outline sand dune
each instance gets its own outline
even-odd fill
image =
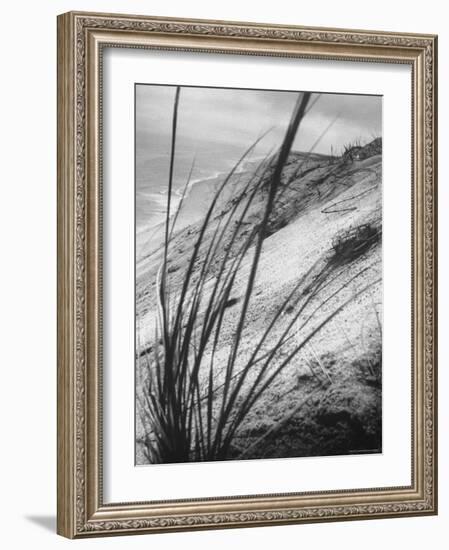
[[[335,158],[292,152],[283,174],[283,187],[269,222],[268,232],[264,241],[255,284],[246,319],[239,351],[242,365],[251,353],[258,336],[300,280],[301,285],[267,342],[276,341],[288,325],[300,300],[308,300],[307,308],[291,331],[291,345],[302,338],[307,338],[321,322],[346,302],[347,306],[318,332],[273,383],[251,412],[239,435],[242,443],[257,442],[260,435],[277,426],[260,450],[256,446],[250,457],[304,456],[353,452],[381,452],[381,282],[382,262],[381,241],[382,171],[381,140],[376,140],[364,148],[358,148],[350,156]],[[217,178],[194,185],[180,213],[178,229],[171,245],[169,270],[171,291],[177,293],[200,228],[199,212],[205,211],[221,179]],[[138,339],[137,356],[153,342],[156,323],[156,277],[162,258],[162,227],[158,233],[141,246],[137,272],[136,304]],[[233,303],[225,317],[223,333],[217,353],[217,363],[225,363],[248,278],[252,255],[250,251],[242,265],[234,288]],[[373,239],[357,251],[346,256],[336,254],[336,241],[363,227],[369,228]],[[234,196],[251,175],[245,173],[234,177],[222,198],[214,220],[218,224],[229,208]],[[243,235],[260,222],[263,203],[262,195],[253,205],[241,230]],[[288,342],[281,354],[272,360],[274,370],[291,348]],[[149,429],[137,414],[137,434],[143,435]],[[314,288],[325,275],[326,283],[315,296]],[[137,461],[145,464],[145,457],[138,447]],[[222,374],[218,368],[215,375],[219,385]],[[212,273],[208,284],[213,286],[214,278]],[[258,375],[256,367],[249,377]]]

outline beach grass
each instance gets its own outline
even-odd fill
[[[253,408],[289,364],[327,324],[351,302],[379,281],[372,281],[335,307],[316,324],[311,326],[312,318],[325,302],[320,303],[312,312],[305,315],[305,310],[319,292],[333,281],[333,266],[329,263],[322,267],[312,288],[295,307],[287,323],[283,318],[299,288],[303,285],[308,273],[301,277],[280,305],[266,328],[257,338],[250,354],[241,355],[242,338],[253,293],[264,241],[268,234],[269,222],[277,199],[283,192],[281,178],[294,141],[310,105],[310,93],[299,94],[282,142],[273,158],[262,163],[232,201],[232,205],[225,215],[217,216],[220,197],[243,162],[254,149],[262,137],[251,145],[220,184],[200,225],[197,239],[188,259],[180,288],[171,288],[169,259],[175,226],[188,183],[175,213],[171,212],[170,197],[173,185],[173,169],[175,161],[179,100],[181,89],[177,87],[173,108],[170,165],[163,259],[157,273],[157,297],[158,319],[153,344],[142,353],[147,373],[146,385],[139,397],[146,425],[151,427],[145,442],[149,463],[166,463],[221,460],[229,458],[244,458],[285,420],[278,423],[246,448],[236,448],[236,436]],[[224,361],[217,358],[229,309],[237,305],[233,331]],[[261,218],[243,237],[240,230],[252,206],[261,196],[264,202]],[[235,289],[244,263],[247,267],[243,293],[236,299]],[[350,283],[344,283],[337,288],[326,301],[341,292]],[[363,274],[365,268],[354,276],[352,280]],[[333,383],[325,378],[324,385]],[[281,349],[285,353],[279,360]]]

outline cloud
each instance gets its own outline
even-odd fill
[[[235,145],[236,149],[245,149],[264,132],[271,129],[260,149],[270,150],[281,140],[299,93],[294,92],[213,88],[182,87],[178,115],[178,139],[181,148],[197,148],[208,143],[223,143]],[[344,145],[357,139],[367,141],[382,133],[382,97],[370,96],[322,93],[303,122],[294,145],[296,149],[309,150],[333,119],[338,118],[317,144],[315,151],[329,153],[332,146],[334,151],[340,151]],[[137,85],[136,90],[136,129],[138,150],[166,151],[169,143],[175,86]]]

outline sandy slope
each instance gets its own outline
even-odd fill
[[[249,458],[380,451],[381,445],[381,387],[380,380],[381,358],[381,248],[377,239],[355,258],[337,258],[332,244],[336,234],[368,223],[381,233],[381,155],[375,147],[368,146],[361,158],[332,160],[325,157],[314,156],[304,160],[304,155],[291,155],[283,180],[293,179],[277,204],[270,223],[270,234],[264,241],[254,289],[239,350],[239,364],[244,365],[262,332],[299,280],[309,271],[266,343],[267,348],[286,330],[301,303],[309,301],[303,312],[291,328],[289,341],[270,363],[270,371],[280,365],[289,352],[312,333],[317,326],[347,301],[346,306],[308,342],[273,382],[251,412],[235,443],[235,455],[254,443]],[[152,343],[155,325],[155,277],[162,256],[160,250],[143,256],[138,266],[137,309],[138,346],[143,349]],[[235,304],[228,310],[217,356],[218,364],[224,365],[245,291],[252,255],[248,255],[239,273],[234,292]],[[182,228],[175,238],[171,254],[172,288],[179,288],[185,267],[198,233],[198,222]],[[251,223],[259,223],[263,201],[262,196],[248,216]],[[222,204],[223,209],[243,180],[240,176],[232,185]],[[320,278],[325,277],[325,284],[315,296],[313,290]],[[138,416],[138,438],[146,431]],[[260,437],[271,429],[273,433],[257,444]],[[138,462],[146,462],[138,446]],[[256,369],[248,375],[248,381],[258,374]],[[214,376],[220,384],[220,367]]]

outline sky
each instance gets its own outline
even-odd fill
[[[197,149],[212,143],[232,147],[242,151],[268,130],[258,149],[261,155],[280,144],[299,92],[248,90],[216,88],[182,87],[179,100],[177,136],[180,143],[186,148]],[[364,143],[382,135],[382,98],[378,96],[327,94],[313,94],[309,105],[316,101],[302,122],[294,144],[293,149],[327,154],[340,153],[345,145],[358,140]],[[137,154],[150,151],[154,154],[163,154],[169,150],[175,86],[136,85],[136,132]]]

